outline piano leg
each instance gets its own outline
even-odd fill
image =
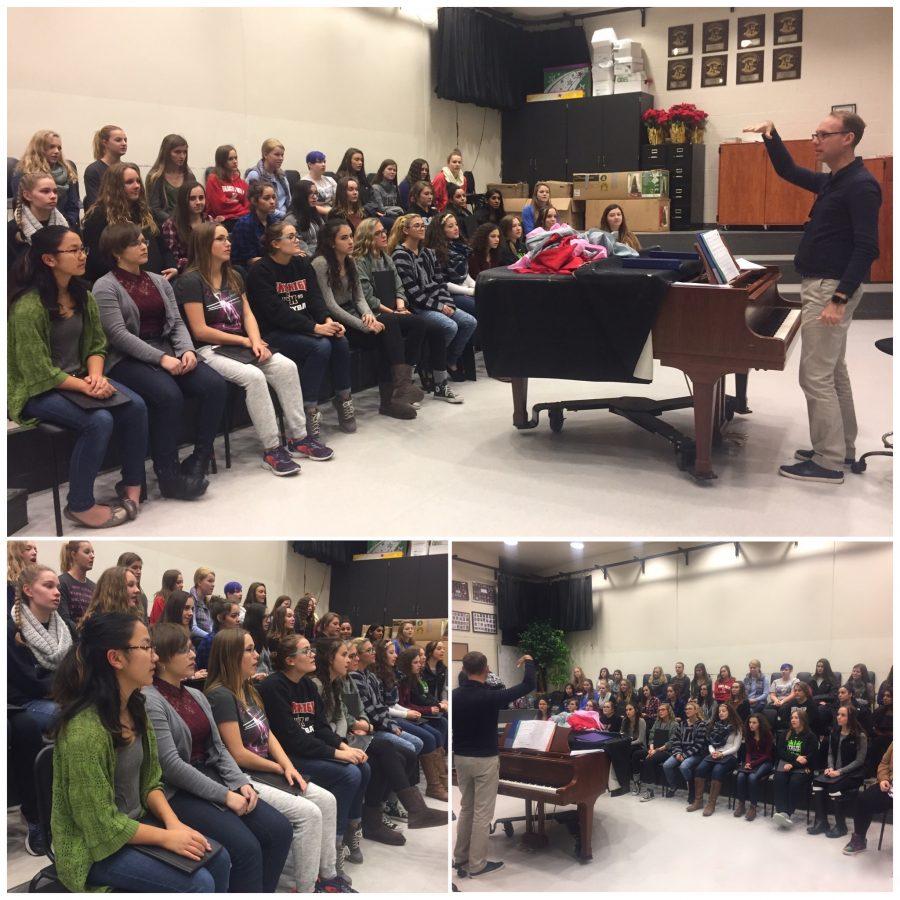
[[[577,807],[580,837],[578,858],[583,863],[592,860],[592,836],[593,804],[581,803]]]
[[[549,842],[545,832],[545,804],[541,801],[537,801],[538,807],[537,825],[539,829],[535,830],[535,818],[531,800],[526,798],[526,829],[521,840],[521,845],[529,849],[540,849],[546,847]]]
[[[713,479],[717,477],[711,466],[711,454],[716,408],[716,389],[719,376],[711,376],[707,373],[699,375],[687,372],[693,383],[696,454],[694,472],[695,478],[703,480]]]
[[[511,378],[510,380],[512,391],[514,412],[513,417],[513,425],[518,428],[526,428],[529,420],[527,408],[528,378]]]
[[[747,406],[748,373],[735,373],[735,401],[734,412],[741,414],[749,414],[753,411]]]

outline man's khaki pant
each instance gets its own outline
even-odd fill
[[[839,284],[835,279],[805,278],[801,284],[801,351],[799,382],[806,397],[814,461],[825,468],[839,471],[844,458],[855,458],[855,442],[858,430],[850,381],[845,361],[847,335],[854,312],[862,297],[862,286],[853,294],[846,305],[841,323],[837,325],[827,325],[818,318]]]
[[[494,814],[499,778],[499,757],[470,757],[453,754],[461,799],[461,803],[457,826],[457,837],[454,852],[454,865],[464,865],[470,874],[480,872],[486,865],[490,823]]]

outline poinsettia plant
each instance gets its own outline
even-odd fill
[[[708,114],[691,103],[674,104],[667,112],[669,122],[679,122],[695,128],[703,128],[708,118]]]
[[[648,127],[660,128],[665,126],[669,119],[669,112],[663,109],[649,109],[642,114],[642,121]]]

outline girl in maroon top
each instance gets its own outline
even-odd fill
[[[241,178],[237,152],[233,145],[223,145],[218,147],[215,153],[215,170],[211,172],[206,182],[207,212],[217,221],[221,221],[230,230],[237,219],[248,214],[250,210],[248,183]]]
[[[731,687],[735,681],[731,674],[729,666],[723,665],[720,669],[718,677],[715,682],[713,688],[713,697],[717,703],[728,702],[731,700]]]
[[[770,725],[767,718],[761,714],[754,713],[749,716],[743,749],[744,757],[737,770],[736,779],[736,793],[737,801],[733,815],[737,817],[744,816],[749,822],[757,816],[757,800],[760,787],[774,767],[774,742]],[[748,797],[750,805],[748,810],[746,804]]]
[[[426,684],[421,678],[424,660],[418,646],[402,651],[397,658],[395,667],[399,677],[398,684],[400,705],[420,713],[424,717],[415,724],[433,733],[437,739],[437,746],[446,749],[448,741],[447,712],[447,702],[439,700],[430,694]]]
[[[500,233],[499,226],[491,223],[486,223],[477,229],[472,240],[472,252],[469,258],[469,274],[476,280],[480,272],[500,265],[499,256]]]
[[[179,276],[188,265],[188,249],[191,230],[197,225],[212,218],[206,213],[207,197],[204,187],[192,180],[183,183],[176,193],[175,207],[171,215],[161,226],[163,241],[175,259]]]

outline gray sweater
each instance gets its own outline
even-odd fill
[[[378,257],[368,256],[360,258],[355,258],[356,265],[363,294],[373,313],[377,313],[381,303],[375,292],[375,284],[373,273],[379,271],[388,271],[393,274],[395,299],[400,298],[406,303],[406,294],[397,269],[391,257],[385,253],[380,253]]]
[[[201,692],[192,688],[185,688],[202,708],[210,723],[211,735],[204,762],[206,766],[218,773],[223,783],[213,780],[190,763],[192,740],[188,726],[175,709],[154,686],[147,686],[141,690],[145,698],[148,717],[156,734],[159,758],[167,795],[170,799],[177,788],[214,803],[223,804],[229,791],[235,791],[245,784],[250,784],[250,778],[239,768],[222,741],[209,702]]]
[[[312,265],[329,315],[347,328],[367,333],[369,330],[362,321],[362,316],[373,313],[363,293],[360,280],[358,279],[355,291],[351,292],[347,277],[342,278],[340,286],[333,290],[328,281],[328,263],[324,257],[318,256],[313,260]]]
[[[165,323],[160,341],[151,344],[140,337],[140,310],[113,273],[109,272],[96,281],[92,290],[99,309],[101,323],[108,341],[108,347],[104,370],[108,373],[122,358],[130,357],[159,367],[163,355],[169,354],[180,358],[184,353],[195,349],[188,331],[181,317],[172,287],[164,277],[155,273],[146,273],[158,289],[165,306]]]

